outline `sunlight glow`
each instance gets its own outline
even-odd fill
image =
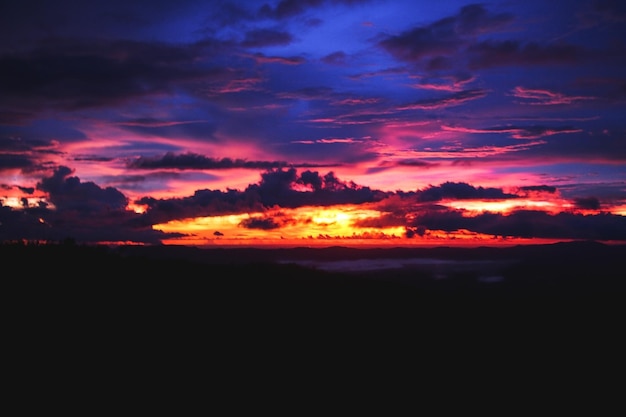
[[[172,221],[155,226],[155,229],[168,233],[178,233],[186,235],[179,238],[164,239],[164,244],[204,246],[239,246],[243,245],[264,246],[331,246],[335,245],[350,246],[424,246],[445,244],[454,246],[489,245],[499,246],[517,244],[527,241],[535,243],[548,240],[538,239],[521,239],[483,234],[465,230],[450,231],[436,230],[428,230],[422,235],[408,238],[404,226],[375,228],[354,226],[359,221],[380,218],[383,213],[376,210],[361,209],[356,206],[345,205],[340,207],[304,207],[296,209],[285,209],[254,213],[205,217]],[[477,201],[476,210],[483,207]]]
[[[207,243],[218,241],[244,240],[263,241],[267,240],[320,239],[366,239],[375,238],[380,239],[399,238],[403,236],[405,231],[403,227],[371,228],[358,228],[354,226],[356,221],[366,219],[380,217],[381,213],[375,210],[360,209],[355,206],[343,206],[334,208],[314,207],[304,207],[296,209],[284,209],[277,211],[206,217],[200,217],[192,219],[172,221],[154,226],[154,229],[169,233],[181,233],[187,235],[182,239],[170,239],[165,242],[169,244],[189,244],[190,239]]]
[[[40,197],[0,197],[0,204],[4,206],[10,207],[17,210],[26,208],[30,208],[39,206],[42,202],[47,204],[47,208],[52,209],[56,207],[44,198]],[[26,205],[22,204],[25,198]]]
[[[486,211],[497,213],[508,213],[515,210],[522,209],[541,209],[547,211],[556,210],[560,207],[555,202],[531,200],[525,199],[517,199],[513,200],[500,200],[496,201],[484,200],[457,200],[444,203],[442,204],[455,209],[463,210],[467,210],[467,215],[474,215]]]

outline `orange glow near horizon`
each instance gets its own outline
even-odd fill
[[[0,197],[0,205],[6,206],[18,210],[25,208],[22,202],[24,198],[26,199],[26,207],[36,207],[42,202],[47,204],[47,209],[55,209],[54,205],[44,197],[21,197],[7,196],[9,197]]]
[[[169,244],[189,244],[190,239],[204,244],[221,241],[254,242],[295,240],[334,239],[368,239],[372,238],[389,239],[397,239],[403,236],[405,227],[369,228],[357,228],[353,226],[356,221],[366,219],[380,217],[382,213],[353,206],[342,206],[333,208],[315,207],[303,207],[295,209],[284,209],[262,213],[250,213],[196,218],[184,220],[177,220],[154,226],[154,229],[166,232],[182,233],[188,236],[182,239],[169,239],[163,242]],[[247,228],[242,225],[252,221],[268,222],[269,226],[264,229]]]
[[[307,207],[260,213],[237,214],[196,218],[184,220],[176,220],[154,226],[154,229],[169,233],[182,233],[185,237],[162,240],[167,245],[218,246],[346,246],[418,246],[441,245],[461,246],[494,245],[500,246],[529,243],[554,243],[556,239],[527,239],[500,237],[463,230],[451,232],[436,230],[428,230],[423,236],[406,237],[404,226],[378,228],[353,226],[357,221],[379,218],[383,213],[375,210],[367,210],[352,206],[330,207]],[[264,229],[250,229],[242,225],[252,220],[270,221],[273,227]]]
[[[456,209],[468,210],[468,214],[475,215],[486,211],[490,212],[507,214],[513,211],[520,209],[542,210],[551,213],[557,213],[564,208],[569,208],[572,204],[560,202],[542,201],[524,199],[518,199],[514,200],[500,200],[496,201],[488,200],[456,200],[441,204]]]

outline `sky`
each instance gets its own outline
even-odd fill
[[[626,3],[616,0],[498,0],[489,2],[397,0],[166,1],[162,0],[50,1],[25,0],[0,4],[0,241],[56,241],[70,238],[80,243],[216,245],[462,245],[509,244],[587,239],[624,243],[626,239]]]

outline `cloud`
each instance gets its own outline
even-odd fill
[[[327,64],[332,65],[344,65],[346,62],[347,55],[345,52],[341,51],[336,51],[321,58],[321,61]]]
[[[523,186],[518,188],[520,191],[525,192],[539,192],[552,193],[550,194],[556,193],[557,189],[553,186],[543,185],[536,185],[532,186]]]
[[[56,170],[52,176],[41,180],[37,185],[37,189],[48,193],[50,201],[61,211],[68,210],[86,213],[96,213],[111,210],[122,210],[126,208],[128,201],[126,197],[120,192],[112,187],[102,188],[92,182],[81,182],[78,177],[71,177],[72,169],[62,166]]]
[[[506,13],[495,14],[491,13],[480,4],[472,4],[463,7],[457,15],[441,19],[429,25],[416,27],[398,35],[388,36],[380,41],[379,45],[397,59],[402,61],[416,63],[427,57],[436,58],[443,56],[451,56],[457,52],[472,39],[478,35],[490,32],[501,28],[513,20],[513,16]]]
[[[421,212],[410,224],[411,227],[423,227],[429,230],[441,230],[449,232],[461,230],[468,230],[474,232],[506,237],[535,238],[610,240],[626,240],[626,217],[609,214],[585,215],[564,212],[553,215],[542,211],[524,210],[519,210],[507,215],[496,213],[487,212],[474,216],[465,216],[463,212],[459,210]]]
[[[583,130],[569,126],[552,127],[536,125],[528,126],[516,126],[512,125],[508,126],[502,126],[486,128],[472,128],[457,126],[442,125],[441,128],[444,130],[454,131],[466,133],[473,133],[477,134],[484,133],[509,133],[512,138],[519,139],[536,139],[557,134],[574,133],[578,133]]]
[[[126,209],[127,199],[122,193],[112,187],[102,188],[92,182],[81,182],[79,178],[70,176],[72,172],[68,167],[61,166],[49,177],[43,178],[37,185],[38,190],[46,192],[49,200],[56,207],[52,208],[44,201],[34,207],[24,207],[19,210],[0,205],[0,241],[20,240],[22,239],[59,241],[69,237],[83,243],[120,242],[138,242],[158,244],[163,238],[181,236],[177,233],[167,234],[153,230],[150,225],[141,224],[139,215]]]
[[[196,170],[213,169],[232,169],[236,168],[257,169],[268,169],[288,166],[286,162],[272,161],[249,161],[241,159],[221,158],[211,158],[190,152],[183,154],[176,154],[169,152],[162,156],[150,157],[138,157],[128,162],[126,167],[134,169],[170,169],[185,170],[192,169]]]
[[[296,90],[279,92],[277,95],[278,97],[286,99],[305,100],[314,100],[327,99],[331,97],[333,93],[333,89],[329,87],[323,86],[312,86],[301,88]]]
[[[386,197],[386,193],[357,185],[351,182],[340,181],[331,171],[322,176],[316,171],[305,170],[299,176],[295,168],[275,169],[264,172],[259,183],[249,185],[244,191],[230,190],[224,192],[217,190],[198,190],[190,197],[166,199],[142,198],[135,203],[149,207],[143,217],[148,224],[162,223],[170,220],[215,215],[248,212],[263,212],[273,207],[292,208],[304,206],[328,206],[340,204],[359,204],[378,201]],[[302,186],[309,191],[301,191]]]
[[[436,162],[431,162],[413,159],[403,159],[398,161],[397,161],[396,165],[399,166],[408,166],[413,167],[428,168],[435,167],[440,165],[440,163]]]
[[[232,72],[226,68],[213,66],[204,60],[211,55],[201,43],[188,45],[177,45],[160,42],[147,42],[124,40],[101,40],[89,42],[78,40],[63,39],[43,45],[28,52],[0,55],[0,62],[4,75],[0,80],[0,89],[3,93],[0,99],[0,105],[38,110],[43,106],[77,109],[119,104],[131,99],[150,95],[171,93],[173,85],[179,86],[201,80],[217,81],[231,78]]]
[[[524,43],[512,40],[500,41],[488,40],[472,45],[468,48],[468,52],[470,59],[469,65],[471,69],[482,69],[503,66],[519,66],[546,65],[557,64],[562,65],[578,63],[588,60],[591,56],[589,51],[580,46],[562,43],[558,44],[543,45],[536,42],[530,42]]]
[[[0,125],[11,125],[18,126],[26,124],[34,115],[32,112],[6,109],[0,109]]]
[[[600,201],[595,197],[586,197],[582,198],[576,198],[574,201],[575,206],[580,209],[593,210],[599,210],[601,206]]]
[[[248,219],[245,219],[240,222],[240,226],[245,228],[250,229],[271,230],[280,228],[281,224],[277,222],[273,217],[260,217],[256,216]]]
[[[363,143],[367,141],[363,139],[349,138],[320,138],[322,139],[308,140],[297,140],[290,142],[296,144],[305,144],[309,145],[318,144],[335,144],[339,143],[344,144]]]
[[[438,98],[433,98],[421,100],[411,103],[399,106],[398,106],[397,110],[426,110],[437,109],[461,105],[466,102],[485,97],[488,93],[487,90],[481,89],[471,89],[462,91]]]
[[[33,160],[29,157],[25,155],[19,154],[0,154],[0,172],[5,171],[17,169],[24,170],[28,170],[34,166]]]
[[[530,100],[528,104],[535,105],[554,105],[571,104],[575,102],[586,100],[592,100],[596,97],[582,96],[568,96],[564,94],[542,89],[530,89],[518,86],[513,89],[511,93],[514,97],[526,99]]]
[[[282,20],[303,14],[312,9],[320,7],[327,4],[351,5],[370,2],[372,0],[281,0],[273,7],[267,3],[260,7],[258,11],[258,15],[263,18],[268,18]]]
[[[416,88],[431,90],[453,92],[458,92],[463,90],[464,85],[469,83],[475,80],[475,77],[471,76],[468,74],[457,74],[453,75],[443,76],[437,78],[431,77],[424,77],[416,84],[412,86]]]
[[[282,45],[287,45],[293,41],[293,36],[289,33],[281,30],[269,29],[254,29],[246,33],[245,38],[241,43],[242,46],[247,47],[262,47]]]
[[[309,8],[316,7],[324,3],[324,0],[281,0],[274,8],[268,4],[264,4],[259,10],[259,16],[281,20],[302,14]]]
[[[416,193],[418,202],[435,202],[448,199],[466,200],[467,199],[494,199],[498,200],[502,199],[517,198],[518,196],[514,194],[505,193],[502,189],[489,187],[487,188],[480,187],[475,187],[467,183],[461,182],[445,182],[438,186],[430,186]]]
[[[603,15],[605,17],[610,20],[621,21],[626,21],[626,6],[623,2],[616,0],[593,0],[593,6],[596,12]]]
[[[484,8],[481,4],[471,4],[461,8],[461,9],[455,20],[456,31],[462,35],[477,35],[493,31],[502,27],[510,23],[514,18],[513,14],[505,13],[491,13]]]
[[[51,208],[43,201],[37,206],[24,205],[20,210],[0,205],[0,240],[25,239],[60,240],[69,237],[81,242],[134,242],[157,243],[162,239],[183,236],[179,233],[167,234],[152,229],[152,225],[176,219],[244,213],[258,213],[241,222],[240,227],[262,230],[276,230],[295,221],[287,213],[279,210],[307,206],[357,205],[364,204],[382,211],[382,216],[359,219],[354,226],[374,228],[404,227],[406,237],[413,238],[427,235],[433,231],[455,232],[462,231],[506,237],[573,239],[626,240],[626,217],[603,213],[589,216],[566,211],[555,215],[541,211],[518,210],[508,214],[485,212],[472,216],[462,210],[451,209],[436,203],[448,200],[502,200],[519,198],[517,194],[510,194],[499,188],[475,186],[464,182],[447,182],[410,192],[383,192],[340,180],[332,171],[322,175],[315,171],[306,170],[299,174],[294,168],[269,170],[262,174],[259,183],[250,185],[243,191],[197,190],[191,197],[159,199],[145,197],[136,202],[148,208],[143,215],[126,210],[127,199],[118,191],[110,187],[102,188],[91,182],[81,182],[69,168],[61,166],[49,177],[43,178],[37,185],[37,190],[46,192],[55,207]],[[573,199],[577,208],[595,210],[600,208],[600,201],[594,197]],[[519,187],[520,191],[555,193],[555,189],[549,185]],[[221,232],[215,231],[214,236],[224,236]]]
[[[249,56],[260,64],[272,64],[295,65],[300,65],[305,63],[306,59],[302,57],[298,56],[285,57],[279,56],[268,56],[261,53],[256,53]]]

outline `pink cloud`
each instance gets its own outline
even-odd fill
[[[535,100],[527,104],[536,105],[549,105],[570,104],[574,102],[586,100],[592,100],[596,97],[582,96],[568,96],[561,93],[543,89],[530,89],[518,86],[512,90],[512,95],[516,97],[531,100]]]
[[[443,125],[440,127],[444,130],[466,133],[509,133],[512,138],[519,139],[536,139],[557,134],[572,133],[577,133],[583,130],[569,127],[563,127],[553,128],[541,126],[531,126],[519,127],[515,126],[487,128],[480,129],[457,126],[449,126]]]
[[[301,57],[295,56],[288,57],[274,56],[267,56],[261,53],[257,53],[249,56],[253,59],[260,64],[272,64],[295,65],[299,65],[305,63],[305,59]]]
[[[322,144],[343,143],[362,143],[366,141],[362,139],[350,138],[321,138],[323,139],[309,140],[301,140],[293,141],[290,143],[299,144]]]
[[[418,109],[426,110],[437,109],[461,105],[466,102],[485,97],[487,94],[487,90],[479,89],[474,89],[470,90],[466,90],[457,92],[444,97],[421,100],[416,102],[398,107],[398,110],[420,110]]]
[[[430,90],[452,92],[458,92],[462,90],[466,84],[470,83],[475,80],[475,77],[469,77],[460,79],[456,77],[445,77],[441,80],[422,79],[418,84],[413,85],[414,88]]]

